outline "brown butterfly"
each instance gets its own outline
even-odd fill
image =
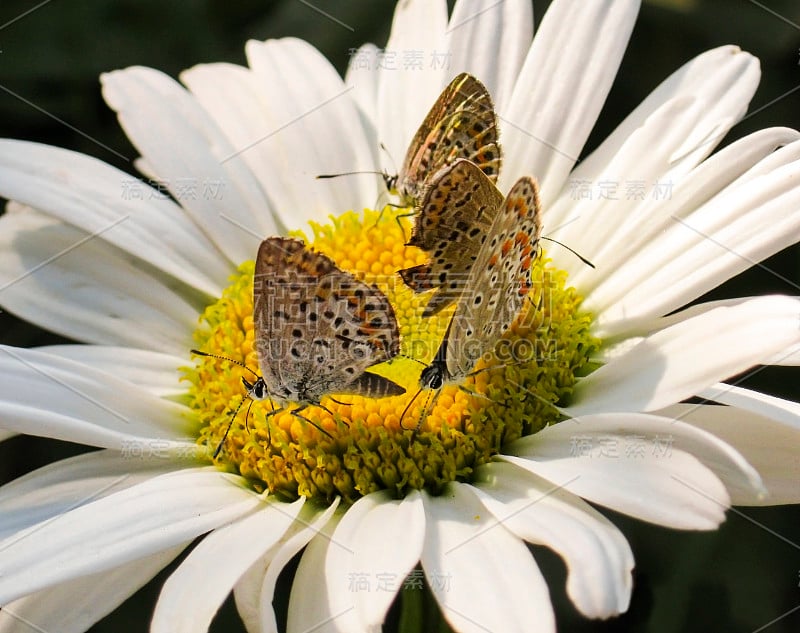
[[[374,398],[402,394],[405,390],[387,378],[365,371],[369,367],[394,358],[400,351],[399,331],[394,311],[387,297],[376,287],[358,280],[350,273],[339,269],[329,257],[306,248],[302,240],[274,237],[262,241],[256,261],[254,284],[254,314],[255,342],[264,383],[270,398],[282,404],[290,402],[306,405],[318,404],[323,396],[332,393],[361,395]]]
[[[328,178],[357,173],[377,173],[382,176],[388,190],[399,197],[404,205],[413,206],[419,201],[429,178],[442,168],[460,158],[470,159],[495,183],[501,167],[501,150],[498,141],[498,127],[492,99],[486,87],[475,77],[467,73],[461,73],[453,79],[440,95],[428,113],[412,139],[399,174],[391,175],[386,172],[347,172],[343,174],[322,174],[316,178]]]
[[[308,249],[301,240],[272,236],[261,243],[256,260],[253,292],[255,343],[261,373],[254,382],[242,379],[250,400],[269,399],[279,404],[268,416],[287,409],[291,402],[300,406],[290,412],[315,426],[328,436],[326,431],[298,412],[312,405],[321,406],[322,398],[331,394],[346,394],[377,398],[404,394],[405,389],[389,379],[367,371],[369,367],[393,359],[400,351],[399,329],[393,309],[386,295],[375,286],[360,281],[350,273],[342,270],[327,256]],[[237,408],[215,453],[219,453],[237,413]],[[199,355],[219,357],[194,350]]]
[[[444,384],[460,381],[472,372],[476,362],[494,347],[516,318],[532,285],[531,268],[539,252],[538,244],[542,228],[537,182],[530,177],[519,178],[505,199],[479,167],[463,158],[440,170],[431,181],[421,203],[411,243],[432,252],[428,263],[400,271],[401,277],[414,292],[434,291],[422,315],[431,316],[457,301],[456,308],[445,335],[432,363],[423,370],[420,379],[420,388],[440,389]]]
[[[494,184],[499,174],[502,158],[498,138],[498,127],[492,99],[485,85],[469,73],[461,73],[453,79],[440,95],[418,129],[407,151],[402,167],[397,175],[385,178],[388,189],[399,196],[405,204],[414,205],[419,201],[428,180],[442,168],[461,158],[471,160]]]

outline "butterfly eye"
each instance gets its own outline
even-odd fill
[[[250,398],[254,400],[263,400],[267,397],[266,389],[266,385],[263,378],[259,377],[254,383],[251,383],[242,377],[242,381],[247,391]]]

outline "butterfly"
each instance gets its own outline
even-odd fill
[[[402,167],[396,176],[383,175],[387,186],[391,193],[396,193],[405,204],[413,205],[418,202],[424,190],[428,179],[440,169],[460,158],[468,159],[477,165],[492,182],[496,182],[500,170],[502,157],[498,139],[498,127],[492,99],[485,85],[469,73],[461,73],[453,79],[440,95],[426,116],[415,134],[407,151]]]
[[[345,175],[368,173],[381,175],[389,192],[400,197],[403,205],[415,206],[422,195],[429,177],[458,158],[466,158],[477,164],[492,182],[496,182],[501,165],[502,157],[498,137],[498,127],[492,99],[486,87],[475,77],[467,73],[462,73],[455,77],[439,96],[413,137],[400,170],[397,174],[391,175],[387,172],[347,172],[336,174],[321,174],[316,178],[327,179]]]
[[[442,169],[433,177],[420,205],[416,225],[410,242],[432,252],[428,263],[399,271],[404,282],[416,293],[434,291],[423,312],[423,316],[432,316],[453,303],[457,303],[443,340],[432,362],[420,374],[420,388],[439,389],[445,384],[459,381],[469,375],[478,360],[492,350],[517,316],[532,285],[531,268],[539,252],[538,244],[542,228],[541,211],[536,180],[530,177],[521,177],[504,198],[480,168],[467,160],[461,159]]]
[[[330,435],[299,412],[311,405],[321,406],[321,399],[331,394],[347,394],[378,398],[404,394],[406,389],[389,379],[366,370],[371,366],[393,359],[400,351],[399,329],[393,309],[386,295],[377,287],[358,280],[350,273],[342,270],[326,255],[310,250],[301,240],[272,236],[260,244],[255,264],[253,299],[254,338],[261,374],[254,382],[242,379],[250,400],[270,399],[281,406],[267,415],[273,415],[288,408],[289,403],[300,405],[290,413],[313,424],[324,433]],[[224,443],[234,418],[235,413],[215,454]]]

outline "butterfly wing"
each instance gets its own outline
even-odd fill
[[[487,176],[471,161],[460,159],[441,170],[433,177],[420,206],[414,233],[409,243],[430,252],[430,259],[427,264],[400,271],[401,277],[416,293],[436,288],[423,313],[426,317],[437,313],[457,300],[465,290],[472,270],[503,203],[503,197]]]
[[[498,137],[498,127],[492,99],[486,87],[477,79],[467,73],[461,73],[452,80],[436,101],[417,131],[410,145],[396,183],[397,192],[404,201],[413,203],[420,199],[428,177],[458,158],[466,158],[477,164],[493,183],[497,180],[502,160]]]
[[[254,283],[254,328],[261,371],[270,393],[280,399],[316,403],[325,395],[331,393],[352,393],[376,397],[403,393],[404,389],[390,380],[364,372],[368,367],[393,358],[400,350],[399,332],[394,312],[387,298],[379,289],[358,280],[351,273],[340,270],[328,256],[307,249],[301,241],[288,238],[267,238],[260,246],[256,263]]]
[[[528,176],[517,181],[502,204],[472,269],[466,288],[460,299],[443,345],[449,377],[463,377],[473,370],[475,363],[486,353],[491,351],[516,318],[531,287],[531,267],[539,253],[538,244],[542,229],[541,212],[536,181]]]

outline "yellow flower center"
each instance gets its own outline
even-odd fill
[[[275,414],[278,403],[249,400],[241,378],[252,382],[261,374],[255,349],[252,293],[254,262],[243,263],[220,299],[203,312],[195,338],[198,350],[243,363],[251,370],[214,357],[197,357],[195,365],[183,369],[190,384],[190,402],[203,424],[198,441],[212,457],[222,441],[215,463],[250,479],[254,486],[290,498],[303,496],[329,500],[338,495],[350,502],[375,490],[388,489],[401,496],[410,489],[426,489],[435,493],[452,480],[468,481],[477,466],[491,460],[505,444],[560,420],[555,405],[568,398],[577,376],[589,371],[589,357],[600,342],[590,335],[591,315],[578,311],[581,298],[574,289],[566,286],[566,273],[550,266],[544,255],[533,265],[533,287],[516,322],[496,346],[490,361],[481,360],[462,384],[445,386],[440,393],[419,389],[419,377],[424,366],[433,360],[453,312],[452,307],[429,319],[421,316],[430,294],[414,294],[400,279],[396,271],[426,262],[426,252],[405,245],[411,227],[389,206],[381,212],[346,213],[325,225],[314,225],[314,240],[303,238],[310,247],[331,257],[341,268],[378,287],[387,295],[394,309],[401,335],[401,356],[369,369],[407,388],[403,395],[378,399],[333,394],[301,412],[302,418],[287,411]],[[227,439],[221,441],[237,409]]]

